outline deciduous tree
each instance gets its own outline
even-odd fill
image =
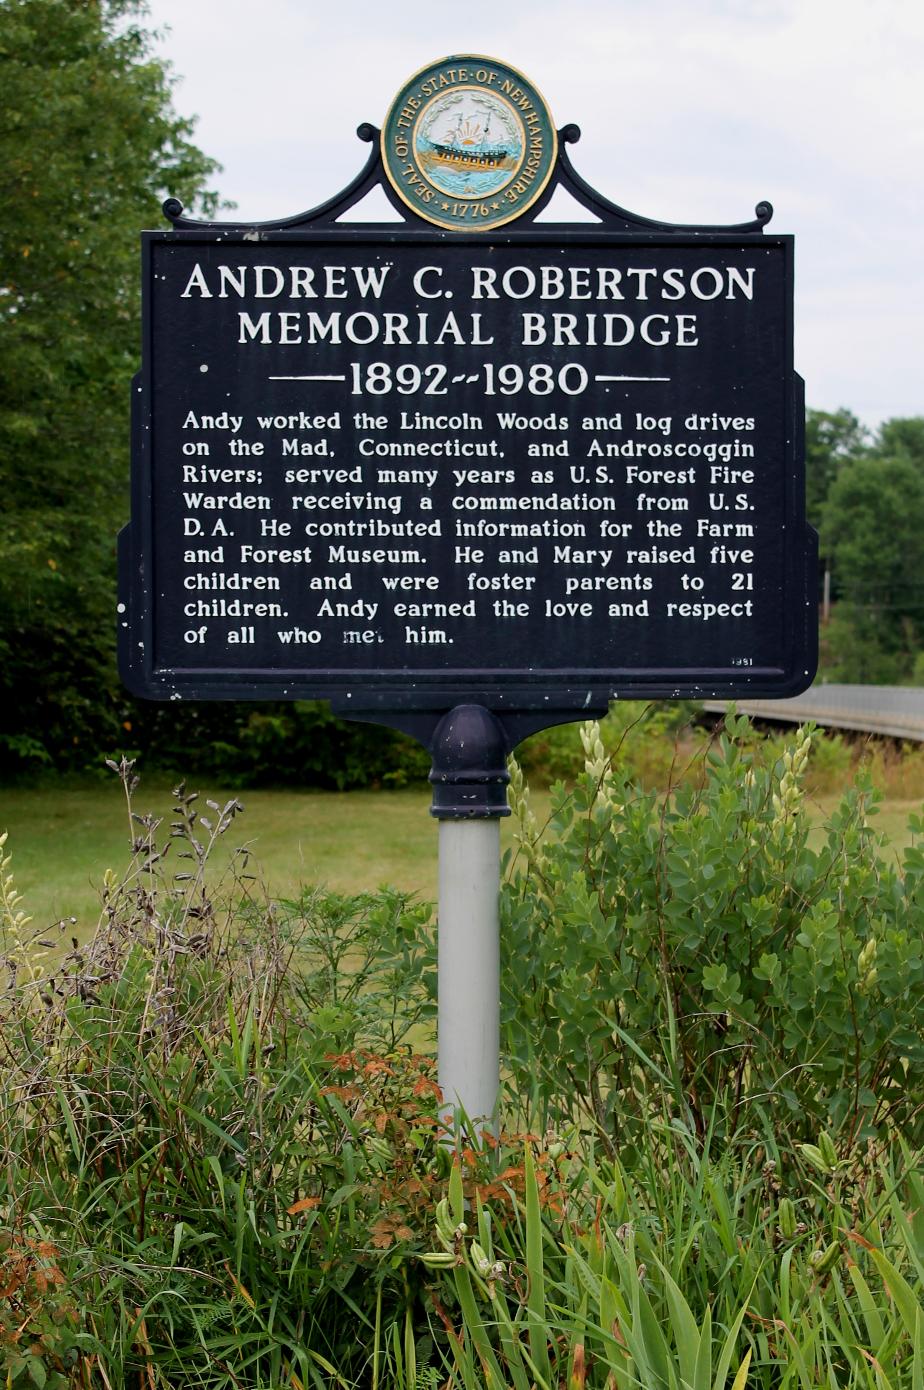
[[[839,602],[829,638],[837,676],[846,680],[880,682],[898,681],[910,675],[924,625],[924,468],[905,454],[889,458],[873,454],[845,463],[831,487],[823,513],[822,542],[825,553],[830,556]]]
[[[841,466],[847,461],[864,453],[868,444],[868,432],[858,419],[849,410],[841,409],[833,413],[809,409],[806,414],[805,450],[806,456],[806,506],[809,523],[817,528],[820,524],[823,507],[831,486]]]
[[[0,4],[0,481],[6,518],[0,542],[0,697],[8,711],[0,737],[0,756],[66,760],[70,748],[85,762],[88,743],[104,747],[118,727],[123,699],[114,666],[115,534],[127,517],[129,382],[139,358],[138,231],[163,224],[160,203],[170,193],[207,212],[216,204],[206,185],[216,166],[192,142],[192,124],[173,111],[170,72],[154,53],[138,0],[3,0]]]

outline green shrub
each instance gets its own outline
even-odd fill
[[[678,773],[707,736],[692,725],[694,707],[688,702],[663,702],[617,701],[612,703],[606,716],[598,725],[599,736],[608,754],[618,760],[628,776],[648,788],[661,788],[677,778]],[[559,780],[570,781],[578,774],[581,764],[580,726],[572,723],[553,727],[530,736],[518,751],[518,759],[526,773],[544,784]]]
[[[0,1369],[6,1372],[5,1387],[41,1386],[49,1390],[66,1390],[79,1363],[76,1329],[79,1325],[79,1314],[65,1286],[67,1282],[58,1264],[61,1252],[53,1243],[28,1234],[21,1229],[0,1230]]]
[[[18,1377],[21,1347],[3,1336],[15,1317],[41,1351],[22,1363],[36,1386],[68,1357],[87,1378],[97,1358],[112,1385],[227,1385],[319,1384],[332,1363],[352,1384],[363,1380],[374,1342],[419,1305],[420,1289],[392,1248],[426,1248],[431,1208],[448,1161],[436,1138],[438,1094],[430,1058],[418,1055],[415,1034],[430,1038],[433,1007],[430,910],[392,891],[349,899],[314,891],[284,905],[260,900],[242,852],[233,879],[215,888],[207,875],[209,855],[241,810],[235,800],[198,809],[196,795],[178,787],[171,830],[131,810],[135,781],[127,762],[121,766],[132,818],[135,857],[124,880],[106,875],[100,928],[92,941],[60,958],[29,926],[3,864],[3,950],[10,986],[0,997],[0,1035],[6,1083],[0,1098],[0,1218],[11,1232],[40,1232],[43,1245],[17,1244],[19,1265],[54,1250],[64,1318],[54,1324],[51,1298],[37,1298],[37,1275],[0,1285],[0,1368]]]
[[[130,739],[147,767],[166,769],[172,773],[220,779],[225,785],[237,788],[256,785],[313,786],[342,790],[366,786],[401,786],[428,776],[430,757],[414,739],[377,725],[345,721],[332,714],[324,701],[281,702],[189,704],[179,707],[140,702],[131,720]]]
[[[841,791],[852,780],[854,755],[851,745],[842,734],[828,730],[813,735],[809,760],[805,775],[805,786],[809,792],[816,795]],[[792,732],[775,740],[773,748],[773,755],[781,759],[792,740]],[[874,778],[878,787],[882,785]]]
[[[803,729],[783,756],[763,763],[746,720],[733,716],[701,762],[699,780],[689,778],[666,797],[642,791],[608,758],[595,726],[584,726],[585,770],[572,791],[555,788],[550,823],[542,835],[530,817],[525,779],[515,768],[511,797],[519,825],[519,851],[502,898],[503,1046],[516,1080],[556,1125],[578,1114],[621,1144],[645,1122],[651,1088],[669,1087],[678,1112],[703,1134],[716,1106],[732,1129],[751,1122],[755,1109],[796,1138],[825,1127],[846,1143],[896,1128],[917,1144],[924,1136],[924,1114],[913,1083],[924,1064],[924,853],[913,844],[899,868],[885,859],[870,821],[878,798],[863,776],[827,822],[824,846],[811,849],[802,791],[812,734]]]

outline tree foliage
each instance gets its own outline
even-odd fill
[[[847,409],[834,412],[808,411],[806,422],[806,500],[808,521],[819,529],[822,567],[829,571],[834,605],[832,618],[823,635],[823,666],[830,677],[853,682],[898,683],[913,677],[924,616],[924,583],[919,579],[924,551],[924,416],[885,420],[873,434]]]
[[[820,524],[823,506],[828,493],[843,463],[865,452],[868,441],[868,432],[858,419],[849,410],[841,409],[833,413],[809,409],[806,413],[805,446],[806,481],[806,512],[809,523],[817,528]]]
[[[924,469],[905,452],[888,458],[874,452],[844,464],[830,490],[823,512],[822,547],[830,558],[840,600],[829,637],[836,674],[851,681],[898,682],[910,673],[920,641],[924,604]],[[915,421],[893,421],[892,425],[913,425]]]
[[[169,71],[152,53],[137,0],[6,0],[0,7],[0,475],[6,512],[13,519],[0,540],[0,690],[15,714],[2,738],[6,754],[40,755],[105,742],[119,725],[124,702],[114,667],[114,537],[127,516],[129,383],[139,352],[138,231],[163,221],[158,206],[169,192],[208,212],[216,202],[204,189],[216,166],[192,143],[192,124],[173,112]]]
[[[919,467],[924,466],[924,416],[907,418],[895,418],[885,421],[880,428],[876,445],[877,452],[888,457],[904,457],[916,463]]]
[[[150,762],[190,768],[231,781],[304,780],[336,786],[395,781],[426,768],[421,750],[374,727],[339,724],[321,705],[188,704],[180,710],[132,700],[122,688],[115,662],[116,534],[128,518],[130,382],[140,359],[139,230],[164,225],[160,204],[170,194],[201,215],[215,215],[218,201],[207,185],[218,166],[193,144],[193,124],[172,109],[170,70],[154,54],[142,0],[0,0],[0,482],[8,524],[0,538],[0,695],[6,714],[0,736],[0,771],[48,763],[58,768],[100,766],[105,754],[131,748]]]

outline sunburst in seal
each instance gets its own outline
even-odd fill
[[[445,58],[423,68],[404,84],[391,106],[382,129],[382,155],[387,177],[403,202],[418,215],[440,227],[466,232],[490,229],[512,221],[533,206],[548,184],[557,156],[557,134],[546,103],[534,85],[513,67],[484,56],[461,55]]]

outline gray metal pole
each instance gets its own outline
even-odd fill
[[[506,767],[507,735],[499,719],[486,707],[467,703],[453,708],[439,721],[431,741],[433,800],[430,813],[440,820],[438,923],[438,1036],[439,1082],[444,1098],[443,1120],[455,1133],[463,1114],[471,1138],[476,1140],[483,1128],[496,1125],[499,1087],[499,956],[500,818],[508,814],[505,789],[510,778]]]
[[[499,819],[441,820],[439,832],[438,967],[438,1037],[439,1081],[449,1119],[454,1119],[456,1108],[463,1110],[474,1134],[495,1122],[499,1088],[499,927],[500,847]]]

